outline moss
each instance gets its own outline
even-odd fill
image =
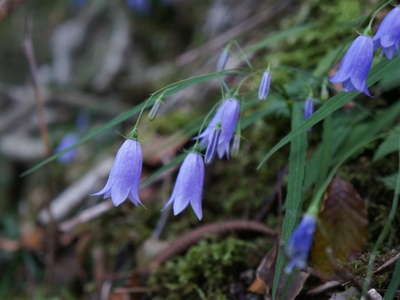
[[[248,286],[249,282],[244,282],[240,275],[251,266],[255,268],[263,253],[262,248],[265,248],[265,240],[258,240],[258,243],[253,241],[246,241],[231,237],[222,241],[208,240],[203,240],[197,245],[193,247],[183,256],[167,263],[164,267],[152,276],[149,281],[151,287],[158,291],[151,299],[229,299],[229,292],[234,285],[243,285],[243,291]],[[263,247],[259,246],[262,242]]]

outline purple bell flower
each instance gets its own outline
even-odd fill
[[[218,125],[220,124],[221,131],[216,148],[219,158],[223,158],[225,154],[228,158],[230,155],[230,151],[231,141],[235,132],[236,127],[239,119],[240,109],[240,105],[239,101],[234,98],[229,98],[222,103],[218,108],[214,116],[210,122],[207,127],[196,139],[201,139],[200,144],[203,146],[212,147],[213,134]]]
[[[225,48],[221,53],[218,59],[216,67],[217,71],[221,71],[224,70],[230,56],[230,53],[229,48]]]
[[[373,58],[373,50],[374,48],[372,38],[365,35],[361,35],[355,39],[347,51],[342,60],[339,69],[335,75],[330,78],[330,81],[334,83],[342,83],[344,91],[348,92],[356,90],[364,93],[369,96],[371,96],[367,86],[367,79],[371,66]]]
[[[202,198],[205,168],[202,156],[196,152],[190,152],[186,157],[180,168],[175,184],[171,197],[165,205],[163,210],[173,204],[173,209],[174,215],[178,215],[180,213],[190,204],[198,219],[201,220],[203,216],[202,211]]]
[[[136,140],[130,139],[126,139],[118,151],[112,167],[106,184],[103,189],[93,195],[103,195],[105,199],[111,197],[114,205],[118,206],[128,198],[135,205],[143,205],[140,200],[139,195],[140,180],[142,168],[142,152],[140,143]]]
[[[259,100],[265,100],[267,97],[269,93],[271,81],[271,73],[267,71],[265,72],[264,72],[259,85],[258,96]]]
[[[285,269],[285,273],[292,273],[293,268],[297,268],[301,269],[306,267],[307,263],[308,256],[313,242],[313,238],[316,226],[316,218],[313,216],[305,214],[303,217],[299,225],[295,229],[292,234],[288,242],[287,249],[286,249],[290,260]]]
[[[309,119],[312,115],[314,111],[314,100],[310,97],[306,99],[304,105],[304,118],[305,120]]]
[[[57,153],[62,151],[77,143],[79,139],[79,136],[75,133],[67,133],[62,139],[56,148],[55,152]],[[77,149],[75,148],[68,151],[61,155],[56,159],[63,164],[67,164],[73,162],[77,154]]]
[[[375,49],[382,48],[382,51],[388,59],[392,59],[394,55],[399,53],[400,43],[400,7],[395,7],[387,14],[381,23],[373,39]]]

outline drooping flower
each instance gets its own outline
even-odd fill
[[[292,273],[293,268],[297,268],[301,269],[306,267],[308,257],[313,241],[314,234],[316,226],[316,218],[313,216],[305,214],[302,219],[298,226],[294,230],[288,242],[287,248],[286,248],[288,256],[290,260],[285,269],[285,273]]]
[[[118,206],[128,198],[133,204],[137,205],[142,204],[139,197],[140,180],[142,168],[142,152],[140,143],[136,140],[132,139],[126,139],[119,149],[117,153],[106,184],[103,189],[92,195],[103,195],[105,199],[111,197],[114,205]]]
[[[78,134],[72,132],[67,134],[62,138],[62,139],[56,148],[56,153],[62,152],[64,150],[77,143],[79,139],[79,138]],[[64,164],[67,164],[72,162],[75,158],[77,154],[77,149],[75,148],[64,153],[57,158],[58,161]]]
[[[217,62],[217,66],[216,67],[217,71],[221,71],[224,70],[228,60],[230,56],[230,53],[229,48],[224,48],[219,57]]]
[[[202,156],[196,152],[190,152],[186,157],[180,168],[172,194],[168,202],[164,205],[164,209],[173,204],[173,209],[174,215],[178,215],[180,213],[190,204],[198,219],[201,220],[203,216],[202,211],[202,198],[204,179],[205,168]]]
[[[339,69],[335,75],[330,78],[330,81],[334,83],[342,83],[343,89],[347,92],[357,90],[364,93],[369,96],[371,96],[367,86],[367,77],[370,70],[373,58],[373,42],[371,37],[365,35],[361,35],[355,39],[347,51],[342,60]]]
[[[304,118],[305,120],[309,119],[312,115],[314,111],[314,100],[310,97],[306,99],[304,103]]]
[[[269,93],[271,81],[271,76],[270,72],[266,71],[267,72],[264,72],[260,82],[258,92],[258,96],[259,100],[265,100],[267,97]]]
[[[375,49],[382,48],[382,51],[388,59],[392,59],[395,54],[399,54],[400,42],[400,7],[395,7],[387,14],[379,26],[378,30],[373,38],[374,45]]]
[[[232,140],[239,118],[240,110],[240,105],[239,101],[234,98],[229,98],[222,103],[218,108],[212,119],[205,130],[200,135],[195,138],[201,140],[200,144],[204,146],[211,147],[213,133],[218,124],[220,124],[221,131],[216,148],[219,158],[223,158],[225,154],[228,158],[230,155],[231,140]]]

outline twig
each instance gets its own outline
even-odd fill
[[[277,232],[267,227],[263,224],[259,222],[243,220],[234,220],[217,223],[207,224],[184,234],[179,238],[171,242],[169,247],[153,259],[149,266],[149,270],[152,271],[156,270],[159,266],[169,259],[182,252],[200,240],[211,234],[222,234],[234,231],[252,231],[260,233],[273,238],[277,237]]]
[[[85,223],[101,215],[107,211],[109,211],[113,206],[113,205],[111,200],[107,200],[90,208],[85,210],[75,217],[60,224],[59,228],[63,231],[69,231],[71,230],[76,226],[80,224]]]
[[[385,272],[389,268],[394,264],[395,264],[398,259],[400,259],[400,252],[398,253],[383,264],[377,269],[374,272],[374,274],[377,274]]]
[[[106,176],[112,165],[113,157],[108,157],[99,164],[70,186],[59,195],[55,199],[51,201],[50,207],[50,211],[54,220],[59,221],[64,217],[81,201],[89,195],[92,189],[96,184],[99,180]],[[47,210],[43,210],[39,215],[39,220],[45,224],[50,221],[49,215]]]
[[[0,0],[0,22],[5,18],[11,14],[18,6],[25,2],[25,0]]]
[[[307,295],[314,295],[322,293],[328,290],[342,285],[342,283],[338,281],[328,281],[308,291],[307,290]]]
[[[110,84],[116,75],[120,71],[123,66],[126,53],[129,45],[130,35],[130,26],[128,18],[125,12],[121,9],[117,7],[114,12],[113,21],[113,29],[110,35],[109,47],[102,63],[103,67],[99,72],[94,81],[94,85],[96,90],[103,91],[108,88]]]
[[[44,110],[44,95],[39,83],[38,74],[38,70],[36,61],[34,51],[32,40],[32,24],[31,19],[26,18],[25,27],[25,35],[23,43],[24,52],[27,59],[28,60],[35,97],[37,114],[38,116],[38,124],[40,132],[41,137],[46,150],[46,154],[49,155],[51,152],[48,135],[48,130]]]

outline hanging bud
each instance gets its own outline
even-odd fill
[[[158,113],[160,109],[162,103],[162,99],[160,98],[158,98],[155,102],[150,111],[148,114],[148,118],[151,120],[154,120]]]
[[[232,150],[232,155],[235,157],[237,157],[239,153],[240,147],[241,138],[240,133],[236,133],[233,140],[232,147],[231,152]]]
[[[267,72],[264,72],[259,85],[258,96],[259,100],[265,100],[267,97],[269,93],[271,81],[271,74],[269,71],[265,71]]]
[[[229,47],[226,47],[221,53],[218,59],[216,68],[218,72],[224,70],[230,55]]]
[[[286,250],[287,254],[289,257],[289,262],[285,268],[285,273],[291,273],[294,268],[302,269],[306,267],[309,254],[314,238],[314,234],[317,222],[315,217],[310,215],[305,214],[299,224],[292,233],[287,245]]]
[[[314,100],[310,97],[306,99],[304,103],[304,118],[305,120],[309,119],[312,115],[314,111]]]

